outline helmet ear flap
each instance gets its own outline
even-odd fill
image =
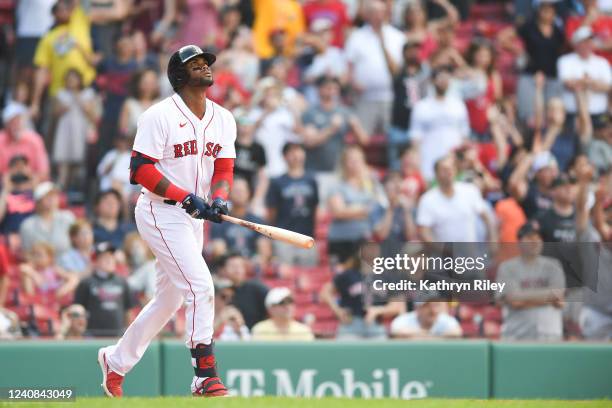
[[[176,91],[177,90],[183,87],[187,82],[189,78],[189,76],[186,67],[182,64],[176,71],[175,76],[176,86],[174,87]]]
[[[170,59],[167,72],[168,78],[175,92],[179,90],[188,82],[189,76],[186,68],[184,64],[180,60],[179,54],[175,53]]]

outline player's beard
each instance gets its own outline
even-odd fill
[[[197,78],[190,78],[189,82],[187,83],[191,86],[196,87],[208,87],[214,84],[214,80],[212,76],[208,78],[199,77]]]

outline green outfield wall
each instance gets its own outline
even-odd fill
[[[245,396],[274,395],[313,397],[324,396],[417,398],[432,397],[465,398],[547,398],[572,399],[612,398],[612,344],[519,344],[483,341],[415,342],[341,342],[322,341],[311,343],[218,343],[217,348],[220,373],[233,393]],[[50,387],[75,387],[77,396],[100,395],[100,374],[96,363],[97,349],[111,341],[28,341],[0,342],[0,387]],[[190,355],[181,341],[162,341],[152,344],[140,363],[125,379],[125,394],[135,396],[188,395],[192,372]]]
[[[498,398],[544,398],[567,399],[612,398],[612,344],[586,344],[582,343],[538,345],[503,343],[491,343],[491,370],[492,396]]]

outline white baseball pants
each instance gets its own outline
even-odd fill
[[[138,231],[151,249],[157,260],[156,265],[157,277],[155,297],[147,304],[128,328],[117,344],[108,348],[108,363],[111,369],[122,375],[128,373],[140,359],[153,339],[167,323],[184,302],[186,306],[186,346],[193,349],[199,343],[210,344],[213,336],[214,302],[214,287],[210,272],[202,256],[203,242],[203,220],[193,219],[181,208],[141,195],[136,205],[135,216]]]

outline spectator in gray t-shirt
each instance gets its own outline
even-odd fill
[[[579,232],[578,239],[582,243],[580,247],[593,254],[582,257],[595,262],[597,266],[591,265],[590,270],[595,270],[596,279],[583,289],[583,305],[579,318],[579,322],[582,334],[587,340],[612,341],[612,206],[610,185],[612,180],[612,171],[607,171],[600,179],[598,188],[595,194],[595,201],[592,208],[579,205],[578,220],[583,222],[577,224]],[[579,203],[587,203],[590,181],[587,167],[586,171],[587,182],[580,185],[579,196]],[[591,250],[595,244],[596,252],[591,252]],[[589,222],[589,214],[594,230]]]
[[[329,76],[318,78],[316,83],[319,97],[319,104],[311,107],[303,114],[302,119],[303,124],[302,131],[303,142],[306,149],[306,170],[314,173],[319,185],[319,195],[325,199],[330,190],[334,172],[348,133],[352,133],[360,145],[367,145],[369,136],[356,116],[340,103],[340,85],[337,79]]]
[[[562,340],[563,330],[562,308],[565,285],[565,279],[562,267],[556,259],[541,256],[542,248],[542,240],[537,224],[529,222],[521,227],[518,233],[519,241],[520,255],[501,263],[498,270],[497,281],[506,284],[502,293],[498,294],[503,306],[502,338],[506,340]]]
[[[360,144],[367,144],[368,136],[357,118],[345,107],[339,103],[340,85],[337,79],[329,76],[318,78],[317,83],[319,98],[319,104],[310,108],[303,115],[304,135],[304,144],[307,150],[306,170],[313,171],[330,172],[335,170],[347,133],[353,132]]]

